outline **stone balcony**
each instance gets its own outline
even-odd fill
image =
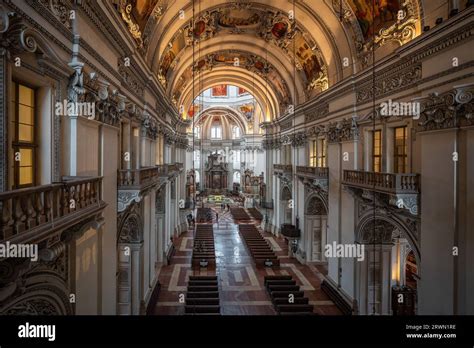
[[[303,184],[307,185],[305,186],[317,187],[326,191],[328,190],[329,167],[318,167],[300,166],[296,166],[296,174]]]
[[[420,178],[419,174],[411,173],[380,173],[364,171],[348,170],[344,170],[342,183],[347,187],[359,191],[364,198],[371,198],[375,192],[388,198],[388,203],[401,209],[407,209],[411,214],[416,215],[418,214],[420,187]]]
[[[134,201],[138,203],[148,190],[154,188],[158,188],[167,183],[167,181],[172,180],[182,172],[184,167],[182,163],[175,163],[173,164],[165,164],[140,168],[138,169],[124,169],[118,171],[118,212],[122,212]]]
[[[159,179],[161,175],[160,166],[152,166],[150,167],[145,167],[138,169],[124,169],[118,171],[118,189],[139,190],[144,190],[150,186],[155,185]]]
[[[0,207],[2,214],[0,222],[0,241],[6,241],[17,244],[36,243],[48,239],[74,225],[99,218],[106,204],[102,199],[102,177],[63,177],[61,182],[9,191],[0,193]]]

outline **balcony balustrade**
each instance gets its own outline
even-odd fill
[[[154,167],[145,167],[137,169],[126,169],[118,171],[118,186],[120,190],[120,188],[133,189],[141,189],[153,184],[159,179],[159,171],[157,167],[153,166]]]
[[[292,173],[293,171],[292,165],[278,164],[274,164],[274,172],[288,173]]]
[[[395,206],[400,209],[406,209],[413,215],[418,215],[420,186],[420,178],[419,174],[411,173],[381,173],[364,171],[348,170],[344,170],[342,184],[358,192],[365,198],[371,199],[376,194],[385,195],[389,204]]]
[[[105,207],[106,203],[102,201],[101,190],[102,177],[64,177],[61,182],[9,191],[0,193],[0,208],[2,215],[0,222],[0,240],[15,243],[36,243],[44,239],[53,232],[64,229],[91,217]]]
[[[318,179],[327,180],[329,175],[329,168],[327,167],[317,167],[301,166],[297,166],[296,169],[296,173],[298,176],[305,177],[312,179]]]
[[[420,192],[420,185],[419,174],[407,173],[409,174],[401,173],[382,173],[361,171],[349,170],[344,170],[343,179],[343,184],[350,186],[368,189],[372,189],[379,192],[394,194],[415,194]]]
[[[172,164],[164,164],[136,169],[124,169],[118,171],[118,213],[123,211],[134,201],[139,203],[144,192],[155,186],[157,188],[163,185],[169,180],[171,180],[177,176],[182,172],[184,167],[182,163],[176,163]]]

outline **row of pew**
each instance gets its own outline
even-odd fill
[[[209,269],[215,269],[216,264],[214,239],[213,228],[212,224],[197,224],[195,229],[193,250],[192,259],[192,265],[193,269],[198,269],[202,267],[206,267]]]
[[[217,276],[190,276],[188,283],[187,292],[185,300],[185,314],[190,315],[220,315],[220,303]]]
[[[279,267],[280,262],[277,256],[269,244],[267,240],[264,239],[254,224],[240,224],[239,227],[239,231],[242,237],[246,244],[248,249],[254,260],[257,267]]]
[[[272,275],[264,277],[264,284],[271,298],[277,313],[281,315],[313,315],[314,306],[309,304],[309,299],[304,296],[304,292],[300,290],[300,286],[296,284],[296,282],[291,275]]]
[[[246,209],[240,208],[231,208],[230,211],[235,221],[243,221],[250,220],[250,217],[245,210]]]
[[[250,214],[254,219],[259,220],[261,221],[263,218],[263,216],[259,210],[255,208],[249,208],[247,209]]]
[[[212,223],[213,217],[212,210],[209,208],[197,208],[196,217],[196,222],[201,223],[205,223],[209,222]]]

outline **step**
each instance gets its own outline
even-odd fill
[[[251,249],[250,252],[253,255],[271,255],[275,256],[275,253],[270,249],[255,250]]]
[[[274,255],[253,255],[254,259],[257,260],[265,261],[266,260],[270,260],[274,262],[277,260],[278,260],[278,258],[277,256],[273,254]]]
[[[252,255],[254,258],[255,259],[266,259],[273,260],[277,259],[277,257],[273,252],[270,252],[266,253],[252,253]]]
[[[266,281],[266,285],[268,288],[268,285],[296,285],[296,281],[294,280],[270,280]]]
[[[219,305],[219,298],[191,298],[187,297],[186,300],[186,305]]]
[[[191,292],[207,292],[218,291],[218,286],[214,286],[208,285],[210,286],[188,286],[188,291]]]
[[[313,312],[314,307],[313,305],[305,304],[287,304],[283,305],[277,305],[276,307],[277,311],[281,313],[284,312]]]
[[[195,292],[191,291],[188,291],[186,295],[189,298],[219,298],[219,292],[217,291],[199,291]]]
[[[204,316],[219,316],[221,315],[220,312],[218,313],[186,313],[184,314],[190,316],[188,315]]]
[[[194,280],[216,280],[217,282],[217,276],[189,276],[189,281]]]
[[[218,286],[218,284],[217,280],[191,280],[188,282],[188,286]]]
[[[271,294],[272,299],[281,298],[289,298],[290,293],[291,294],[294,295],[295,298],[299,297],[300,298],[304,297],[304,292],[302,291],[272,291]]]
[[[185,308],[185,313],[220,313],[220,306],[218,305],[186,305]]]
[[[285,316],[308,316],[317,315],[316,313],[312,312],[281,312],[280,315]]]
[[[300,290],[300,286],[298,285],[268,285],[267,288],[268,288],[270,292],[277,291],[298,291]]]
[[[269,275],[264,277],[264,281],[265,285],[268,280],[292,280],[292,276],[290,275]]]
[[[276,305],[295,304],[309,304],[309,299],[306,297],[296,297],[293,299],[293,303],[289,303],[289,297],[286,298],[283,297],[279,298],[275,298],[272,302]]]

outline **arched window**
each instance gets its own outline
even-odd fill
[[[233,183],[240,183],[241,176],[240,172],[234,172],[233,179]]]
[[[240,127],[236,126],[235,125],[232,129],[232,135],[233,139],[239,139],[241,136],[241,131]]]
[[[222,139],[222,128],[220,123],[219,122],[215,122],[212,124],[211,131],[211,139]]]
[[[196,170],[195,173],[195,182],[198,183],[200,182],[200,176],[199,171]]]

